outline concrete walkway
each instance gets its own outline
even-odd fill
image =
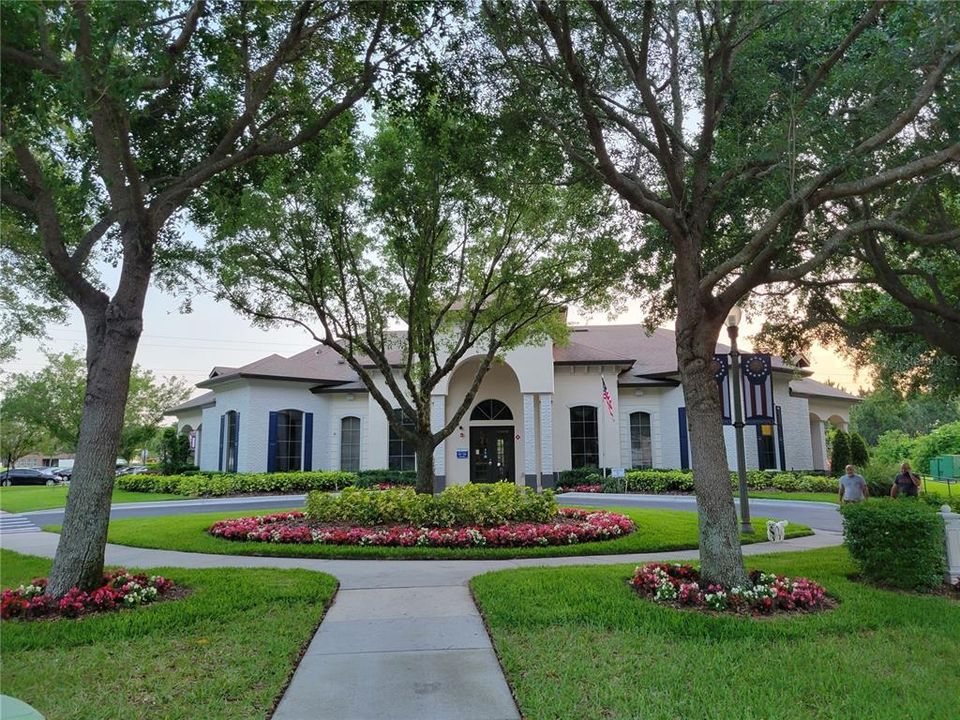
[[[519,720],[519,713],[467,586],[472,576],[495,570],[524,567],[599,564],[637,564],[653,560],[695,560],[696,550],[643,554],[472,561],[331,560],[213,555],[126,547],[109,544],[106,551],[106,563],[131,567],[183,567],[187,568],[244,567],[300,568],[330,573],[340,580],[340,591],[309,646],[274,716],[274,720],[461,720]],[[812,536],[788,540],[780,544],[762,543],[744,546],[744,555],[812,549],[840,544],[842,537],[838,532],[819,532]],[[37,532],[0,536],[0,546],[23,553],[53,557],[59,535]]]

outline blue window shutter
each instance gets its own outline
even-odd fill
[[[776,406],[775,413],[776,424],[777,430],[778,450],[780,465],[780,470],[786,470],[785,455],[785,449],[784,434],[783,430],[781,406]]]
[[[681,469],[690,469],[688,440],[687,417],[686,408],[681,406],[678,410],[679,432],[680,454]]]
[[[225,430],[225,415],[221,415],[220,420],[219,445],[219,449],[218,470],[223,472],[224,454],[225,446],[224,448]]]
[[[302,468],[305,471],[312,471],[312,465],[313,428],[313,413],[308,412],[304,414],[303,424],[304,430]]]
[[[269,411],[268,432],[267,465],[267,472],[276,472],[276,460],[278,437],[278,430],[277,426],[278,420],[278,413],[273,411]]]

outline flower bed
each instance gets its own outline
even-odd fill
[[[446,528],[415,527],[403,524],[369,527],[310,521],[301,511],[219,521],[210,526],[209,533],[222,539],[277,543],[414,547],[523,547],[572,544],[612,539],[628,534],[636,528],[631,519],[615,513],[561,507],[552,523],[515,522],[489,527],[474,526]]]
[[[756,614],[769,614],[774,612],[813,611],[825,609],[833,604],[822,586],[806,578],[789,578],[756,570],[749,574],[751,586],[727,588],[716,584],[701,586],[698,571],[690,565],[658,563],[651,563],[637,568],[630,584],[641,596],[678,607],[696,607],[720,612],[725,611]]]
[[[102,586],[88,593],[73,587],[59,601],[46,594],[47,581],[44,577],[35,579],[28,585],[22,585],[15,589],[4,590],[0,599],[0,617],[5,620],[13,618],[32,619],[44,617],[74,617],[95,612],[107,611],[125,607],[130,608],[150,603],[167,594],[174,588],[174,583],[162,576],[148,576],[141,574],[131,574],[122,568],[104,575]]]
[[[599,493],[603,492],[601,484],[579,484],[579,485],[560,487],[556,490],[557,494],[562,494],[568,492],[595,493]]]

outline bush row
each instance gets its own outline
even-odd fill
[[[135,492],[167,493],[188,496],[218,496],[251,493],[300,493],[314,490],[335,491],[356,483],[357,474],[338,471],[317,471],[313,472],[170,475],[166,476],[145,474],[119,476],[115,483],[117,488]]]
[[[944,525],[942,518],[930,504],[910,499],[877,498],[861,503],[843,505],[841,509],[844,531],[844,542],[866,579],[889,586],[927,592],[938,587],[944,582],[945,558]]]
[[[496,526],[508,522],[551,522],[557,514],[557,506],[551,491],[538,494],[529,489],[505,483],[477,484],[449,487],[437,496],[414,493],[414,489],[406,488],[376,491],[348,487],[337,497],[321,492],[309,492],[306,504],[306,514],[312,521],[353,523],[367,527],[395,523],[424,527]]]
[[[664,469],[632,470],[626,472],[624,478],[603,477],[597,468],[582,468],[572,471],[561,472],[557,484],[560,488],[571,487],[582,484],[602,484],[604,492],[637,492],[648,493],[693,492],[693,473],[689,470]],[[828,476],[794,472],[775,472],[754,470],[747,473],[748,488],[757,490],[772,489],[788,492],[837,492],[838,483],[836,479]],[[738,475],[731,471],[731,482],[734,487],[739,485]]]

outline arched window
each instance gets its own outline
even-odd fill
[[[476,405],[471,414],[470,420],[474,421],[489,420],[513,420],[512,412],[506,404],[496,399],[489,399],[481,401]]]
[[[277,420],[276,471],[283,472],[300,471],[302,467],[303,425],[303,411],[288,409],[277,412]]]
[[[597,408],[593,406],[582,406],[570,407],[571,468],[590,467],[599,467],[599,446]]]
[[[392,470],[416,470],[416,465],[415,449],[413,443],[402,438],[391,425],[389,431],[388,468]],[[413,428],[415,424],[399,407],[393,411],[395,418],[399,420],[401,426]]]
[[[651,415],[646,412],[635,412],[630,414],[631,468],[651,468],[653,464],[652,453]]]
[[[340,455],[340,469],[349,472],[359,472],[360,466],[361,420],[357,417],[350,416],[341,418]]]

